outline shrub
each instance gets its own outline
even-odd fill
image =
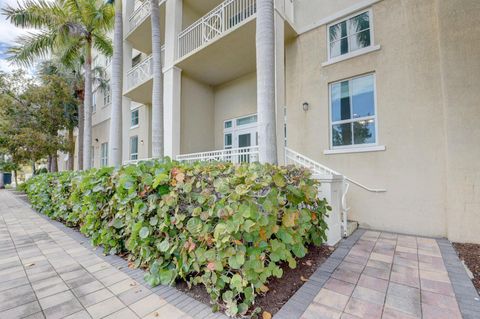
[[[27,182],[26,190],[33,207],[50,217],[80,228],[81,232],[90,237],[94,245],[103,245],[107,253],[126,253],[135,266],[148,268],[145,280],[153,286],[160,284],[171,284],[180,277],[190,285],[201,284],[205,286],[216,308],[224,308],[229,315],[243,315],[252,310],[255,295],[268,291],[268,280],[273,276],[280,278],[283,273],[279,263],[286,262],[292,268],[296,267],[296,258],[304,257],[307,252],[306,246],[311,243],[318,245],[324,243],[326,226],[324,218],[329,208],[326,202],[317,198],[317,182],[311,178],[307,171],[292,167],[280,167],[255,163],[251,164],[234,165],[226,163],[210,163],[182,164],[166,160],[162,162],[154,161],[125,166],[117,170],[110,168],[94,169],[84,172],[68,172],[35,176]]]

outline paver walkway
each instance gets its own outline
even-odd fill
[[[124,260],[115,256],[104,257],[92,249],[87,240],[80,242],[66,234],[66,230],[36,213],[26,204],[8,191],[0,191],[0,319],[29,318],[67,318],[71,319],[96,318],[122,319],[147,318],[163,318],[167,319],[188,318],[220,318],[225,316],[212,313],[209,307],[170,287],[161,286],[151,289],[144,284],[142,270],[129,270]],[[120,270],[118,265],[124,265],[125,271]]]
[[[310,279],[282,309],[277,315],[278,319],[292,319],[297,318],[308,319],[339,318],[343,319],[374,318],[393,319],[401,318],[410,319],[414,318],[435,319],[480,318],[480,299],[451,245],[447,240],[416,237],[380,232],[359,230],[355,235],[343,242],[327,262],[322,265]]]

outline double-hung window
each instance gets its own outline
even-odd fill
[[[330,88],[331,148],[333,149],[375,145],[377,144],[377,123],[376,110],[375,87],[375,74],[370,74],[353,78],[330,84]]]
[[[329,54],[329,60],[355,51],[373,45],[373,31],[371,23],[371,10],[367,11],[348,18],[328,26]]]
[[[110,83],[107,83],[104,92],[104,106],[107,106],[111,101],[111,88]]]
[[[135,128],[138,127],[139,123],[139,110],[137,109],[131,111],[131,128]]]
[[[101,144],[101,159],[100,157],[101,163],[101,167],[109,166],[108,165],[108,142]]]
[[[130,138],[130,160],[138,160],[138,136],[133,136],[131,137]]]

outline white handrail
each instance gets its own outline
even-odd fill
[[[134,12],[130,15],[129,20],[129,32],[131,32],[137,27],[149,16],[150,16],[150,0],[144,0],[138,8],[134,10]],[[167,0],[160,0],[159,2],[159,6],[160,6]],[[126,1],[130,1],[132,0],[128,0]]]
[[[253,17],[256,13],[256,0],[226,0],[182,31],[178,36],[178,47],[177,58],[181,58],[205,45],[221,36],[230,30],[238,26],[242,23]]]
[[[258,146],[250,146],[252,147],[235,148],[231,149],[219,150],[186,154],[177,155],[175,160],[182,162],[187,162],[189,163],[199,161],[204,161],[208,162],[215,161],[222,161],[236,163],[250,162],[254,162],[258,161]]]
[[[370,192],[378,193],[382,193],[388,191],[385,189],[377,189],[368,187],[361,183],[348,177],[325,166],[303,155],[288,148],[285,148],[286,158],[292,160],[296,163],[316,171],[317,173],[321,174],[327,172],[330,174],[339,175],[343,176],[346,180]]]
[[[129,160],[123,162],[123,165],[132,165],[137,164],[141,162],[149,161],[159,159],[157,158],[144,158],[146,159]]]

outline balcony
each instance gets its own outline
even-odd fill
[[[138,1],[139,4],[129,18],[128,29],[125,39],[131,43],[132,47],[146,54],[150,54],[152,49],[151,44],[151,30],[150,7],[150,0],[145,0],[143,1]],[[159,0],[160,8],[160,16],[161,26],[162,42],[164,42],[165,24],[165,5],[163,5],[166,0]]]
[[[152,55],[151,55],[130,70],[127,74],[127,91],[125,92],[125,96],[135,101],[143,104],[147,104],[151,103],[152,82],[153,68],[153,62]],[[164,53],[165,49],[162,45],[162,67],[164,64]]]
[[[222,3],[181,32],[178,37],[178,46],[177,59],[181,60],[207,46],[222,37],[243,25],[254,19],[256,12],[256,0],[227,0]]]

